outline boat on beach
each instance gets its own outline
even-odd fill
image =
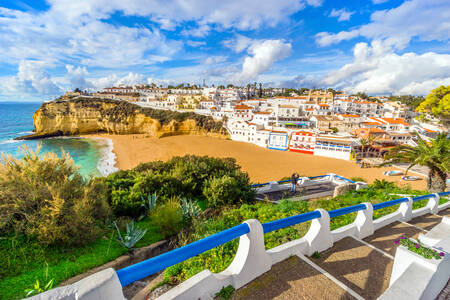
[[[402,180],[407,181],[413,181],[420,180],[420,177],[416,176],[402,176]]]
[[[403,172],[398,170],[390,170],[392,171],[387,171],[383,172],[383,175],[388,176],[398,176],[403,174]]]

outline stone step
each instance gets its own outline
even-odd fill
[[[374,234],[363,239],[368,243],[381,250],[395,257],[395,253],[397,246],[394,241],[398,239],[403,235],[409,238],[417,239],[419,234],[425,232],[417,228],[404,223],[399,222],[395,222],[391,224],[377,230]]]
[[[295,255],[285,260],[272,266],[272,269],[240,289],[234,292],[231,299],[239,299],[261,300],[270,299],[356,299],[334,282],[301,259]]]
[[[393,260],[372,248],[352,238],[348,237],[335,243],[333,247],[321,253],[318,259],[311,260],[333,276],[365,299],[376,299],[388,288],[391,272],[393,265]]]

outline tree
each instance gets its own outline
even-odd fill
[[[259,98],[263,97],[262,96],[262,83],[259,83]]]
[[[354,95],[362,99],[369,99],[369,97],[366,93],[362,92],[359,92]]]
[[[431,145],[419,137],[418,136],[417,147],[412,147],[408,145],[401,145],[393,148],[382,158],[386,161],[381,165],[385,165],[395,163],[408,163],[409,165],[404,175],[414,166],[417,165],[425,166],[429,168],[427,187],[430,192],[441,192],[445,191],[446,187],[447,172],[450,172],[450,151],[449,153],[450,142],[447,138],[446,133],[440,133]]]
[[[433,90],[429,93],[424,101],[418,106],[417,111],[420,112],[427,112],[440,119],[444,126],[450,126],[450,86],[441,86]]]

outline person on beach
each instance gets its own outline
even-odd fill
[[[296,173],[293,173],[291,176],[291,192],[296,192],[297,181],[299,177],[300,176]]]

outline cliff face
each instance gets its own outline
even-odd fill
[[[211,118],[192,113],[181,113],[143,108],[127,102],[121,101],[86,98],[63,101],[56,101],[44,103],[35,113],[33,117],[35,129],[35,134],[22,138],[27,139],[51,136],[70,135],[75,135],[93,133],[127,134],[146,134],[156,137],[185,134],[205,135],[226,138],[230,136],[222,126],[222,122],[215,121]]]

